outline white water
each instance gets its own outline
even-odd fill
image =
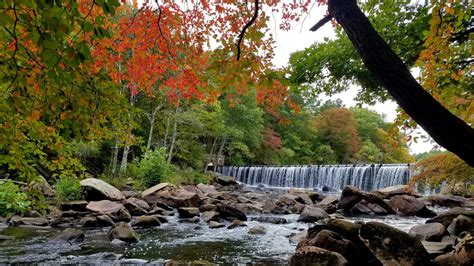
[[[250,185],[257,185],[262,184],[268,186],[277,187],[312,188],[321,189],[325,186],[335,189],[341,190],[347,185],[352,185],[367,191],[369,191],[391,186],[399,185],[407,183],[411,175],[409,164],[375,164],[370,165],[319,165],[285,166],[227,166],[219,167],[216,171],[225,175],[232,176],[239,182]]]

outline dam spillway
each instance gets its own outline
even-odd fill
[[[364,190],[369,191],[391,186],[406,184],[411,176],[410,164],[364,164],[362,165],[310,165],[288,166],[222,166],[217,168],[217,172],[226,175],[234,177],[237,181],[245,184],[254,186],[262,184],[266,186],[275,187],[310,188],[319,189],[326,187],[341,190],[347,185],[352,185]]]

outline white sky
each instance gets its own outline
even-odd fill
[[[310,32],[309,28],[325,15],[325,7],[315,7],[312,11],[310,16],[308,16],[303,24],[299,24],[295,26],[289,31],[283,31],[278,28],[278,24],[272,27],[274,38],[276,42],[274,64],[278,67],[282,67],[287,65],[291,53],[296,51],[305,49],[317,41],[322,42],[324,37],[333,38],[335,35],[333,27],[330,22],[322,27],[316,32]],[[393,101],[388,101],[384,103],[378,103],[372,106],[363,106],[386,116],[386,120],[391,122],[395,119],[397,104]],[[356,102],[354,99],[357,94],[357,89],[355,86],[351,86],[351,88],[345,92],[334,95],[331,99],[340,98],[347,107],[354,106]],[[433,150],[433,143],[429,142],[418,141],[418,143],[410,143],[409,147],[412,154]],[[416,132],[427,136],[425,132],[421,129]],[[416,71],[411,72],[416,75],[417,75]]]

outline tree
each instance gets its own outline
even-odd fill
[[[474,129],[451,113],[431,96],[413,77],[403,62],[391,49],[388,45],[378,34],[374,29],[367,18],[358,7],[355,0],[328,0],[328,6],[329,16],[334,18],[342,26],[361,57],[365,65],[370,71],[383,85],[402,108],[435,140],[442,146],[456,154],[470,165],[474,167]]]

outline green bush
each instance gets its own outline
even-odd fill
[[[4,217],[8,217],[15,214],[23,214],[27,212],[32,202],[28,200],[28,194],[21,192],[19,186],[12,182],[6,181],[0,181],[0,216]]]
[[[135,172],[142,185],[147,188],[157,184],[161,182],[173,172],[173,165],[167,162],[164,149],[157,149],[157,150],[146,153],[141,160],[137,163]]]
[[[212,179],[212,175],[208,173],[203,173],[196,170],[191,169],[188,169],[184,170],[178,170],[174,173],[169,176],[165,179],[161,181],[166,182],[178,185],[192,185],[201,183],[208,184]]]
[[[56,198],[58,202],[78,200],[82,199],[82,188],[81,188],[79,180],[75,178],[71,177],[65,177],[58,179],[55,184],[55,186]]]

